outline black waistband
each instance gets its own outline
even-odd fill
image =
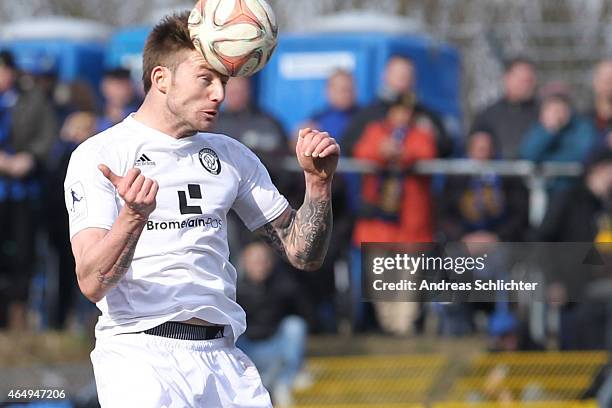
[[[181,340],[205,340],[218,339],[224,337],[224,326],[206,326],[196,325],[180,322],[169,321],[150,329],[143,331],[146,334]]]

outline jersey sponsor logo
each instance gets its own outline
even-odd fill
[[[77,182],[68,187],[65,193],[66,197],[66,206],[68,210],[69,216],[72,221],[76,221],[87,216],[87,202],[83,186],[81,182]]]
[[[221,164],[218,156],[215,151],[209,148],[202,148],[199,153],[199,159],[203,167],[209,172],[214,175],[219,175],[221,171]]]
[[[139,157],[134,164],[135,167],[154,166],[156,165],[156,163],[150,159],[147,155],[143,153]]]
[[[201,217],[196,217],[185,220],[177,220],[161,221],[149,220],[146,225],[146,231],[171,230],[194,229],[196,228],[213,229],[217,230],[221,228],[223,224],[222,220],[218,218],[210,216],[205,216]]]
[[[187,192],[190,199],[202,199],[202,194],[200,185],[194,184],[188,184],[188,191],[178,191],[180,213],[184,215],[191,214],[203,214],[201,207],[199,206],[188,205],[187,200]]]

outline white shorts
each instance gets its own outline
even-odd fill
[[[91,354],[99,400],[102,407],[120,408],[195,407],[215,408],[220,407],[240,407],[249,408],[272,407],[270,396],[261,381],[258,371],[250,359],[234,345],[232,338],[224,338],[200,341],[178,340],[141,333],[117,335],[107,339],[98,340]]]

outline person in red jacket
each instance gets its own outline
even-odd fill
[[[362,187],[362,208],[355,226],[353,241],[357,246],[363,242],[430,242],[432,238],[432,201],[430,189],[430,178],[423,176],[405,176],[402,172],[419,160],[432,159],[436,157],[435,138],[431,131],[414,120],[414,107],[416,99],[413,93],[406,93],[399,96],[393,103],[385,119],[370,124],[355,146],[354,158],[373,161],[383,170],[377,174],[364,176]]]
[[[432,202],[429,177],[414,175],[405,175],[404,171],[419,160],[434,159],[436,155],[435,137],[431,129],[420,123],[414,109],[416,99],[413,93],[404,93],[394,100],[384,120],[373,122],[367,127],[353,150],[355,158],[368,160],[376,163],[381,168],[377,174],[368,175],[363,178],[362,191],[362,204],[354,230],[353,243],[357,247],[364,242],[431,242],[433,237],[432,216]],[[373,302],[377,322],[384,331],[398,335],[404,335],[412,332],[418,313],[418,307],[415,303],[405,302],[407,298],[401,298],[404,302]],[[354,273],[360,273],[359,268],[354,268]],[[354,275],[354,282],[361,280]]]

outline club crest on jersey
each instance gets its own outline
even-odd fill
[[[200,162],[205,169],[212,174],[216,175],[220,174],[221,170],[221,164],[218,156],[214,150],[207,148],[202,148],[199,153],[199,158]]]

